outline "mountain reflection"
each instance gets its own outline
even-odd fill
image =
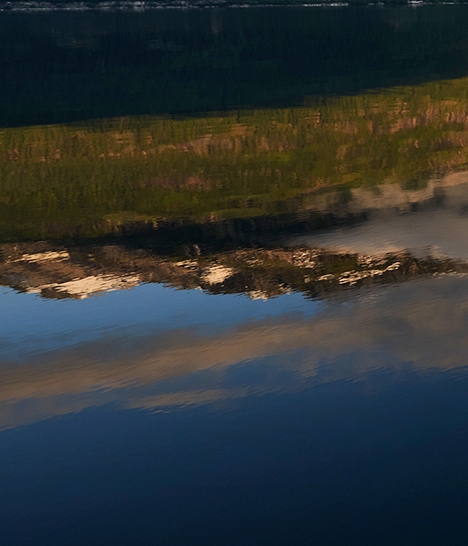
[[[111,245],[86,248],[74,248],[70,251],[57,249],[31,253],[37,246],[26,245],[5,246],[1,250],[4,258],[0,275],[0,283],[12,287],[21,292],[40,295],[46,298],[70,298],[81,299],[106,292],[131,288],[143,283],[154,282],[181,289],[202,289],[214,294],[228,294],[243,293],[254,299],[266,299],[292,291],[302,292],[309,297],[321,296],[352,287],[376,283],[396,283],[422,276],[447,273],[468,273],[468,262],[431,256],[417,257],[405,251],[376,256],[346,253],[333,253],[321,248],[310,249],[306,247],[257,249],[244,249],[177,261],[165,259],[150,252]],[[29,251],[21,254],[21,248]]]
[[[0,284],[44,305],[60,299],[70,310],[104,293],[157,284],[185,291],[184,298],[199,289],[204,297],[244,294],[254,303],[269,305],[278,300],[280,313],[220,324],[197,310],[188,326],[171,314],[171,294],[160,311],[165,328],[149,326],[136,333],[103,326],[92,339],[67,342],[30,353],[22,350],[23,340],[3,342],[0,365],[0,426],[6,428],[107,403],[126,408],[164,409],[188,405],[223,403],[248,396],[307,389],[324,382],[350,380],[377,385],[374,372],[386,369],[396,381],[401,375],[465,367],[468,256],[465,224],[468,205],[468,106],[466,78],[353,96],[314,100],[299,108],[229,112],[197,118],[133,117],[75,125],[40,126],[1,130]],[[291,293],[302,296],[300,310],[286,300]],[[319,301],[322,306],[313,317],[305,308]]]
[[[136,10],[43,11],[0,10],[0,464],[2,545],[189,545],[432,545],[464,546],[468,475],[466,468],[468,413],[468,11],[466,5],[360,7],[144,10]]]
[[[0,245],[0,283],[22,292],[38,294],[47,298],[85,298],[105,292],[131,288],[143,283],[160,283],[181,289],[202,289],[214,294],[244,293],[250,297],[266,299],[292,291],[301,292],[310,297],[322,296],[348,288],[377,283],[397,283],[420,276],[468,271],[468,256],[466,252],[466,208],[468,204],[468,174],[461,172],[451,174],[420,189],[406,190],[395,184],[364,188],[350,189],[343,203],[341,192],[328,192],[315,201],[313,211],[265,218],[199,222],[173,222],[127,227],[127,233],[98,241],[84,240],[62,244],[50,242],[28,242]]]

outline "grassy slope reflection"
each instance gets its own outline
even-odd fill
[[[308,211],[324,191],[342,189],[345,202],[349,188],[399,182],[409,189],[424,185],[429,179],[463,167],[467,163],[468,123],[468,79],[461,79],[370,94],[324,100],[312,100],[302,108],[248,111],[201,118],[179,119],[138,117],[104,121],[90,125],[52,126],[2,130],[0,164],[0,228],[2,241],[74,237],[93,237],[119,232],[125,224],[187,218],[202,222],[231,218],[248,218]]]

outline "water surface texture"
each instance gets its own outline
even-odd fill
[[[0,13],[0,524],[0,542],[6,546],[93,545],[191,546],[354,545],[414,546],[467,544],[468,465],[468,6],[315,9],[311,8],[167,10],[140,12],[100,12]]]

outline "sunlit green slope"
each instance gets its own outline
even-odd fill
[[[301,108],[253,110],[190,118],[138,117],[104,120],[87,124],[4,129],[0,130],[0,237],[2,241],[103,235],[126,223],[187,218],[201,222],[230,218],[250,218],[314,210],[314,203],[323,192],[342,190],[344,200],[348,188],[386,183],[400,184],[409,189],[423,185],[430,179],[463,167],[468,161],[468,78],[360,95],[322,100],[312,99]]]

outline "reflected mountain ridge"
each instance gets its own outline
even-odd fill
[[[182,289],[201,289],[213,294],[230,294],[243,293],[253,299],[266,299],[293,291],[301,292],[308,297],[322,297],[350,287],[380,283],[395,283],[423,276],[447,273],[454,274],[467,274],[468,262],[430,257],[418,258],[406,252],[375,257],[352,254],[334,254],[322,249],[296,248],[292,250],[279,248],[240,250],[178,261],[164,259],[150,252],[134,251],[113,244],[100,248],[74,249],[70,251],[56,249],[30,253],[38,247],[24,247],[28,252],[21,254],[17,245],[12,253],[8,246],[1,249],[4,255],[11,252],[3,263],[0,283],[25,293],[37,294],[47,298],[72,298],[81,299],[115,290],[129,289],[144,283],[162,283],[167,286]]]
[[[218,403],[260,392],[276,392],[275,371],[255,390],[246,385],[226,390],[218,376],[221,369],[235,369],[291,359],[291,390],[311,387],[303,377],[317,377],[329,381],[337,364],[357,350],[360,371],[351,366],[336,375],[336,380],[364,377],[384,368],[407,366],[448,369],[463,368],[464,363],[442,349],[423,364],[406,340],[388,361],[381,355],[391,347],[382,335],[388,320],[372,307],[374,299],[388,308],[390,329],[398,338],[405,313],[420,315],[420,290],[436,294],[434,311],[445,321],[450,314],[446,286],[463,292],[468,265],[463,236],[453,245],[449,234],[464,233],[468,203],[467,145],[468,141],[468,80],[462,79],[317,101],[313,99],[300,108],[230,112],[195,118],[141,117],[103,120],[87,124],[43,126],[1,130],[1,209],[0,284],[27,295],[68,302],[153,284],[214,296],[244,294],[253,302],[280,299],[285,315],[221,330],[210,337],[195,326],[181,331],[176,324],[169,331],[118,341],[113,330],[98,340],[24,356],[20,367],[6,355],[0,368],[5,406],[4,427],[60,414],[108,402],[132,407],[153,408]],[[287,293],[323,302],[343,317],[302,318],[288,314]],[[213,375],[212,388],[185,390],[175,384],[199,373]],[[345,333],[347,320],[363,330],[344,335],[345,345],[322,350],[325,338],[336,339],[336,328]],[[368,316],[350,318],[340,305],[346,302],[354,312],[362,305]],[[424,341],[436,326],[410,326]],[[376,338],[366,337],[373,308],[375,312]],[[32,412],[19,415],[22,400],[35,401]],[[163,393],[165,381],[176,383]],[[400,238],[402,225],[410,239]],[[439,225],[449,226],[446,238]],[[105,365],[100,354],[108,354]]]

